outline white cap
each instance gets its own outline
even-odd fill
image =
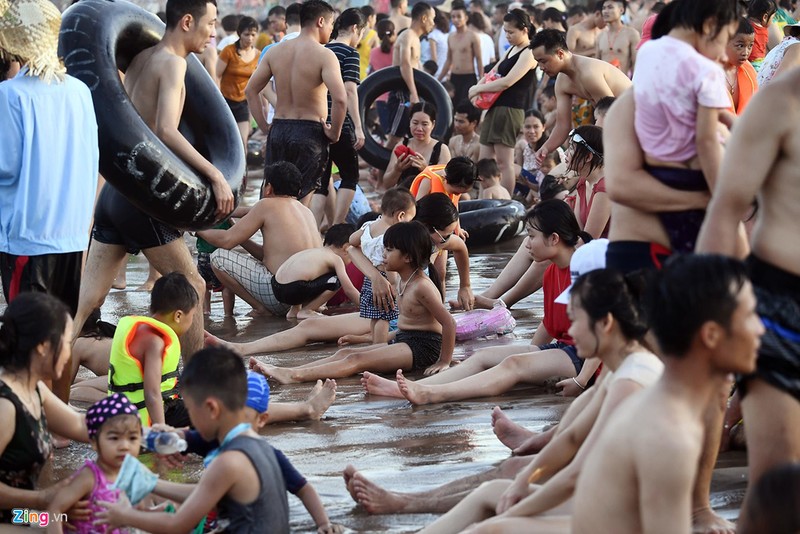
[[[565,305],[569,303],[571,289],[576,280],[582,275],[592,271],[605,268],[606,264],[606,253],[609,240],[604,239],[595,239],[577,249],[571,258],[570,267],[571,284],[556,298],[554,302]]]

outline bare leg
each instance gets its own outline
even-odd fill
[[[316,298],[310,302],[305,304],[297,313],[297,320],[303,320],[315,317],[320,317],[321,315],[318,310],[322,306],[336,294],[336,291],[325,291]]]
[[[244,122],[237,122],[237,127],[240,133],[242,139],[244,151],[246,156],[248,147],[248,141],[250,130],[250,124],[248,120]]]
[[[511,517],[503,516],[494,518],[468,528],[463,532],[471,534],[508,533],[512,534],[522,532],[546,532],[550,534],[562,533],[567,534],[571,531],[571,521],[572,517],[569,515],[559,515],[557,516],[531,517]]]
[[[125,289],[127,285],[126,281],[127,267],[127,262],[124,262],[121,266],[112,284],[112,289]]]
[[[273,423],[289,421],[318,420],[322,417],[329,407],[335,400],[336,388],[336,381],[328,379],[324,383],[319,379],[304,402],[286,403],[273,402],[269,404],[268,412],[269,416],[268,423]]]
[[[160,273],[178,272],[184,275],[196,290],[198,296],[203,295],[206,286],[205,282],[198,272],[195,264],[184,240],[180,238],[161,246],[146,249],[142,251],[154,269]],[[189,330],[180,338],[183,362],[186,363],[192,355],[203,347],[203,324],[202,301],[198,300],[193,323]]]
[[[532,258],[526,247],[528,237],[525,237],[510,261],[506,265],[490,287],[482,293],[482,296],[492,299],[500,298],[504,293],[513,287],[516,282],[520,280],[533,262]]]
[[[796,461],[800,456],[800,403],[792,396],[759,379],[749,380],[747,387],[747,393],[742,400],[742,406],[747,434],[748,452],[749,484],[739,519],[739,532],[755,532],[748,516],[748,509],[753,498],[752,491],[753,487],[763,474],[772,468],[785,463]]]
[[[483,483],[479,488],[472,492],[457,505],[433,523],[419,533],[430,534],[438,533],[449,534],[455,532],[460,532],[470,525],[494,516],[498,500],[512,482],[508,480],[497,480]]]
[[[152,291],[153,287],[155,283],[161,276],[160,272],[154,268],[152,264],[150,264],[148,272],[148,277],[142,285],[137,288],[137,291]]]
[[[74,383],[70,390],[70,401],[88,403],[94,403],[106,397],[108,393],[108,375],[102,375]]]
[[[499,144],[493,145],[495,156],[501,175],[501,184],[508,190],[510,194],[513,194],[515,181],[514,172],[514,164],[513,160],[514,154],[514,148]]]
[[[271,313],[257,300],[236,280],[225,272],[217,269],[212,266],[212,270],[217,277],[224,286],[234,292],[235,295],[239,297],[252,307],[254,311],[261,315],[271,315]]]
[[[332,224],[337,224],[345,222],[348,213],[355,194],[355,189],[342,188],[337,191],[336,206],[334,217]]]
[[[93,239],[89,251],[83,274],[80,290],[78,309],[74,318],[73,341],[78,337],[86,321],[93,310],[102,305],[110,289],[116,274],[124,263],[127,254],[125,248],[120,245],[110,245],[99,242]]]
[[[507,416],[499,406],[495,406],[492,411],[492,423],[493,431],[499,441],[505,445],[510,449],[515,449],[521,445],[528,439],[535,434],[514,422]]]
[[[559,349],[552,349],[538,352],[510,356],[494,367],[478,374],[455,382],[437,385],[428,385],[406,379],[400,370],[397,374],[397,381],[401,391],[406,398],[415,405],[435,403],[498,395],[506,392],[519,383],[540,383],[551,377],[576,376],[575,368],[567,354]]]
[[[315,193],[312,198],[310,208],[314,216],[316,222],[317,228],[320,228],[325,214],[325,207],[327,200],[327,195],[324,195]]]
[[[235,297],[235,293],[225,286],[222,290],[222,294],[224,315],[227,317],[231,317],[234,315]]]
[[[523,276],[519,280],[502,298],[505,303],[509,308],[523,299],[537,291],[542,287],[543,276],[545,271],[550,264],[548,260],[547,262],[533,262]]]

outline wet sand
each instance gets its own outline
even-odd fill
[[[495,438],[490,423],[491,409],[498,404],[512,418],[535,431],[557,421],[570,400],[558,396],[548,387],[521,387],[502,397],[416,407],[405,401],[364,395],[358,377],[339,380],[335,402],[320,421],[269,425],[264,432],[274,446],[282,450],[315,487],[327,509],[331,520],[357,532],[409,532],[418,530],[435,519],[436,515],[420,514],[370,516],[352,501],[342,481],[341,470],[351,463],[372,480],[389,489],[409,492],[429,489],[458,478],[483,471],[509,456],[509,450]],[[284,319],[245,316],[250,308],[237,298],[235,318],[223,318],[220,295],[215,293],[206,325],[209,331],[228,340],[249,341],[284,329],[292,325]],[[712,505],[727,518],[735,520],[744,492],[746,478],[744,453],[722,454],[715,474]],[[504,343],[528,344],[542,316],[542,301],[540,292],[517,305],[512,312],[518,323],[515,335],[493,340],[480,340],[456,345],[455,358],[462,359],[483,347]],[[471,251],[472,286],[476,294],[488,287],[519,245],[518,239],[493,249]],[[112,290],[103,308],[103,319],[113,322],[125,315],[146,313],[150,293],[129,290]],[[44,472],[43,485],[67,476],[93,454],[88,446],[74,443],[70,448],[57,451],[51,466]],[[264,361],[280,365],[299,365],[334,353],[335,345],[317,344],[298,350],[258,357]],[[292,532],[312,532],[316,530],[309,516],[298,499],[289,497]],[[283,385],[272,384],[272,400],[295,401],[304,399],[313,384]],[[196,481],[203,465],[195,458],[187,461],[182,470],[161,471],[162,476],[178,481]],[[140,256],[129,260],[128,288],[137,288],[147,277],[147,265]],[[457,280],[452,259],[448,271],[449,298],[455,296]],[[152,465],[154,459],[143,456],[143,460]],[[92,376],[85,369],[80,376]]]

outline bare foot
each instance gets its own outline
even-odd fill
[[[281,384],[288,384],[295,383],[298,382],[291,377],[291,370],[289,369],[282,368],[261,362],[252,357],[249,360],[249,368],[254,371],[276,380]]]
[[[692,532],[696,534],[735,534],[736,528],[734,524],[721,517],[708,507],[693,511],[692,517]]]
[[[238,352],[234,347],[234,344],[226,341],[218,337],[213,335],[206,331],[204,331],[204,347],[220,347],[229,349]]]
[[[388,514],[400,512],[406,507],[408,500],[405,496],[385,490],[367,479],[360,472],[356,471],[352,474],[351,483],[356,501],[364,507],[369,514]]]
[[[361,380],[362,385],[368,394],[396,398],[404,398],[396,382],[376,375],[367,371],[363,373]]]
[[[492,423],[493,431],[498,439],[502,443],[512,450],[523,444],[523,442],[534,434],[512,421],[503,411],[499,406],[495,406],[492,411]]]
[[[480,295],[476,295],[475,298],[474,309],[492,309],[497,303],[501,302],[501,299],[493,299]],[[449,304],[452,310],[458,310],[462,309],[461,303],[456,300],[450,300]]]
[[[399,388],[402,395],[414,405],[420,405],[429,404],[433,402],[430,397],[430,386],[422,385],[407,379],[403,374],[402,370],[398,370],[396,376],[397,385]]]
[[[247,314],[248,317],[260,317],[264,316],[268,317],[273,315],[265,308],[254,308],[249,312]]]
[[[325,379],[324,385],[321,380],[318,380],[306,401],[309,408],[309,419],[319,420],[335,400],[337,383],[331,379]]]
[[[297,319],[298,313],[298,309],[294,306],[292,306],[289,311],[286,315],[286,319],[288,320],[292,320]]]
[[[323,315],[315,310],[301,309],[297,314],[296,318],[299,320],[302,320],[314,317],[319,317]]]
[[[353,475],[357,472],[356,468],[349,463],[343,471],[343,478],[347,489],[350,494],[352,499],[358,503],[357,499],[352,483],[353,479]]]
[[[148,279],[141,285],[136,288],[136,291],[144,291],[148,292],[152,291],[155,281],[156,280],[152,280]]]
[[[124,279],[120,280],[116,279],[112,282],[112,288],[115,289],[122,290],[126,289],[127,284],[125,280]]]

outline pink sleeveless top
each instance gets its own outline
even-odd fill
[[[108,530],[107,525],[97,525],[93,524],[96,513],[103,509],[98,503],[99,501],[112,502],[116,502],[119,498],[120,494],[120,490],[112,488],[99,466],[93,460],[87,460],[84,467],[92,471],[95,479],[95,484],[88,496],[89,506],[93,516],[87,521],[73,523],[79,534],[126,534],[131,531],[127,529],[118,529]]]

